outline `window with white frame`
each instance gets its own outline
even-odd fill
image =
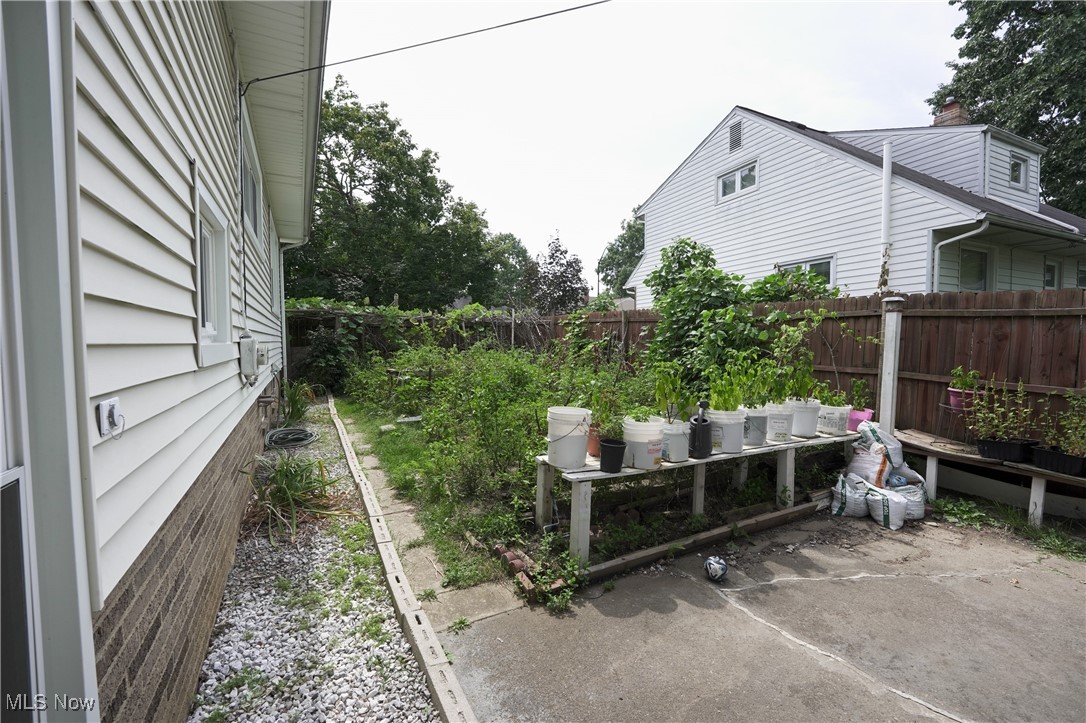
[[[229,244],[226,218],[219,207],[204,194],[200,193],[195,233],[196,245],[198,333],[199,362],[201,366],[215,364],[233,357],[235,349],[231,337],[231,302],[229,267]]]
[[[959,258],[959,291],[984,291],[991,290],[991,255],[989,251],[974,247],[961,247]]]
[[[1028,159],[1012,153],[1009,170],[1009,180],[1012,185],[1024,189],[1027,187],[1029,170],[1028,165]]]
[[[813,272],[823,277],[829,285],[834,283],[834,257],[822,257],[800,261],[787,263],[777,264],[778,269],[800,270]]]
[[[752,189],[756,188],[758,177],[758,164],[756,160],[745,164],[727,173],[720,175],[717,179],[717,201],[725,200]]]
[[[243,126],[242,140],[243,146],[242,152],[241,175],[242,213],[245,230],[251,233],[256,242],[256,247],[261,250],[265,250],[262,238],[263,209],[262,180],[255,150],[256,144],[246,114]]]
[[[1080,288],[1086,288],[1086,261],[1079,261],[1077,267],[1077,286]]]
[[[1053,290],[1062,288],[1062,264],[1056,260],[1046,258],[1044,263],[1043,284],[1043,289],[1048,290]]]

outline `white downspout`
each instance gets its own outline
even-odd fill
[[[934,250],[933,267],[931,273],[931,288],[932,292],[938,292],[938,279],[941,259],[940,252],[942,247],[948,244],[962,240],[984,232],[988,228],[990,221],[985,218],[980,227],[943,241],[936,244]]]
[[[889,287],[889,278],[891,235],[891,202],[892,180],[893,142],[888,140],[883,142],[881,227],[881,246],[882,250],[880,272],[877,287],[879,293],[887,291]]]

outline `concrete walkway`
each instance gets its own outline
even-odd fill
[[[520,607],[481,619],[461,635],[439,634],[475,712],[482,720],[669,721],[766,720],[808,721],[928,719],[1086,721],[1086,564],[1049,556],[996,532],[917,522],[898,532],[882,531],[872,521],[834,518],[821,514],[759,535],[728,548],[709,549],[620,577],[610,593],[599,584],[584,591],[571,614],[557,619],[541,608]],[[703,555],[723,553],[732,568],[723,586],[708,582],[701,569]]]

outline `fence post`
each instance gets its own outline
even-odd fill
[[[893,296],[882,299],[883,309],[882,338],[883,346],[879,382],[879,425],[881,429],[891,433],[895,431],[896,413],[897,380],[899,367],[902,311],[905,301],[902,297]]]

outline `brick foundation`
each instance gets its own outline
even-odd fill
[[[250,469],[254,456],[262,451],[264,426],[259,406],[255,402],[106,600],[104,608],[93,617],[101,717],[105,721],[153,720],[158,721],[184,721],[190,710],[227,577],[233,563],[241,516],[250,493],[248,478],[241,471]]]

